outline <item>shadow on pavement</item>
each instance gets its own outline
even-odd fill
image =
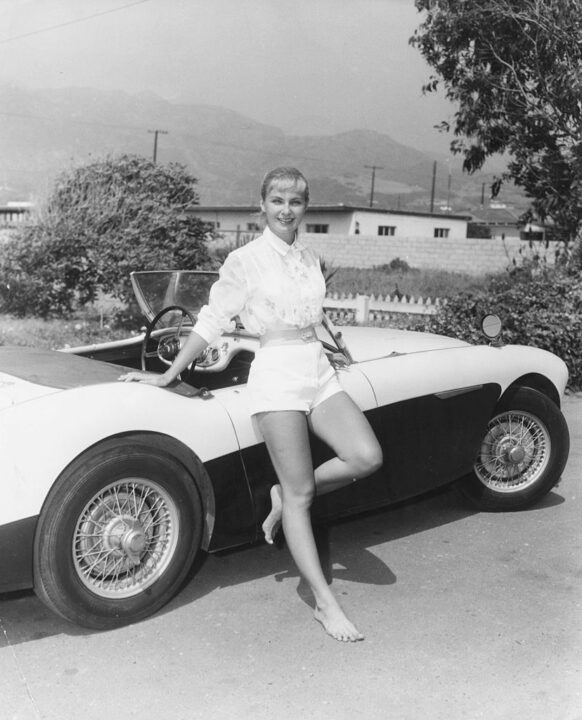
[[[371,550],[374,546],[417,534],[464,519],[478,512],[463,505],[454,491],[445,489],[389,507],[316,527],[315,532],[324,571],[329,582],[343,580],[374,585],[390,585],[396,583],[397,577]],[[193,602],[218,589],[249,582],[272,575],[277,582],[300,577],[280,537],[274,547],[261,543],[212,554],[200,553],[182,589],[174,599],[156,614],[161,616]],[[70,624],[53,613],[38,600],[31,590],[16,593],[0,594],[0,649],[61,634],[72,636],[88,636],[97,632]],[[537,512],[563,503],[564,499],[553,491],[540,503],[526,512]],[[299,582],[297,592],[307,605],[311,603],[310,595],[303,582]]]

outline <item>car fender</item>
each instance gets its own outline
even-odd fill
[[[416,397],[462,389],[487,384],[497,384],[500,388],[500,396],[511,385],[525,375],[538,374],[548,379],[555,388],[558,398],[563,395],[568,376],[567,367],[561,359],[549,352],[536,348],[521,346],[467,346],[404,354],[395,354],[387,358],[372,360],[358,364],[359,369],[368,377],[375,391],[378,405],[382,406]]]
[[[217,399],[204,400],[200,396],[187,397],[156,387],[139,383],[105,383],[56,392],[6,409],[0,415],[0,469],[3,485],[7,490],[9,501],[0,504],[0,525],[38,514],[48,491],[58,476],[72,460],[93,445],[107,438],[125,433],[150,432],[170,436],[192,449],[203,463],[239,450],[237,440],[228,413]]]

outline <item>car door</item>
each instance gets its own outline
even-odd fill
[[[384,450],[384,471],[387,501],[392,502],[430,490],[470,472],[500,392],[500,386],[492,382],[481,382],[484,374],[477,362],[473,362],[473,347],[468,347],[396,355],[359,364],[361,372],[369,379],[377,400],[377,431]]]
[[[216,398],[222,404],[229,414],[238,440],[241,456],[256,509],[258,519],[264,518],[269,510],[269,491],[271,486],[278,482],[263,439],[255,421],[251,418],[246,397],[246,384],[235,387],[213,391]],[[370,418],[372,423],[376,422],[376,399],[369,380],[356,365],[338,370],[339,381],[344,389]],[[331,455],[331,450],[322,442],[312,437],[312,453],[315,466]],[[350,495],[342,496],[339,503],[334,504],[333,515],[351,512],[354,501]],[[316,502],[315,514],[317,514],[319,505],[325,505],[320,498]],[[329,514],[323,506],[319,512],[323,514]]]

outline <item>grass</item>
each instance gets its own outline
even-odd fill
[[[402,293],[405,297],[444,298],[462,291],[483,289],[487,277],[441,270],[395,269],[385,266],[372,268],[331,268],[332,276],[327,289],[330,293],[362,294],[387,296]]]
[[[93,312],[82,312],[73,318],[64,320],[55,319],[45,320],[33,317],[20,318],[0,313],[0,345],[32,346],[40,348],[57,349],[68,347],[73,347],[100,342],[125,338],[132,334],[124,328],[113,328],[106,324]]]

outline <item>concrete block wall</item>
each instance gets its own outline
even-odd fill
[[[405,261],[412,267],[426,269],[440,269],[477,275],[487,272],[504,271],[512,262],[513,258],[519,259],[519,249],[528,245],[517,238],[495,239],[407,237],[385,237],[370,235],[343,235],[309,234],[302,233],[301,237],[308,244],[329,264],[336,267],[358,267],[363,268],[386,264],[397,257]]]

